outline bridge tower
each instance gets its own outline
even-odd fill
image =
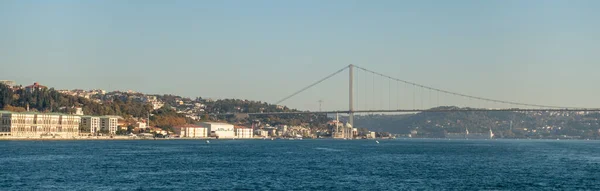
[[[353,101],[353,71],[354,65],[351,64],[348,66],[349,70],[349,121],[348,121],[351,126],[354,127],[354,118]]]

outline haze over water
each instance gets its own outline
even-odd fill
[[[0,145],[1,154],[0,189],[5,190],[228,190],[234,189],[251,190],[389,190],[410,189],[443,190],[560,190],[583,189],[600,190],[600,141],[498,140],[445,140],[412,139],[406,140],[380,140],[380,145],[371,140],[346,141],[324,140],[303,140],[299,141],[279,140],[216,140],[207,145],[204,141],[189,140],[151,141],[2,141]]]

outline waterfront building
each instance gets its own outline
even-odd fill
[[[79,135],[79,125],[81,118],[77,116],[68,115],[56,113],[42,113],[24,112],[20,113],[14,112],[4,112],[1,114],[0,133],[5,136],[7,135],[15,137],[39,137],[48,136],[71,137]]]
[[[235,134],[234,127],[232,124],[213,122],[204,122],[199,124],[202,125],[200,126],[206,127],[211,134],[212,135],[218,138],[235,138]]]
[[[57,130],[60,118],[60,115],[56,115],[47,113],[39,113],[41,114],[36,114],[34,118],[34,126],[33,131],[42,132],[42,135],[53,135],[53,133],[57,132]]]
[[[101,130],[105,130],[109,132],[109,134],[116,134],[118,121],[118,116],[104,116],[100,117],[100,128]]]
[[[236,138],[244,139],[253,138],[253,132],[251,128],[239,127],[241,128],[235,128],[235,132]]]
[[[10,126],[6,125],[9,124],[6,120],[8,120],[4,118],[1,116],[5,113],[10,113],[6,111],[0,111],[0,136],[9,136],[10,134]]]
[[[277,129],[275,128],[269,128],[268,130],[267,128],[268,134],[269,136],[273,137],[277,137]]]
[[[35,113],[3,113],[2,116],[5,128],[8,128],[11,136],[22,137],[32,137],[36,136],[37,128],[34,128]]]
[[[288,131],[288,126],[286,125],[278,125],[277,128],[277,135],[280,136],[285,136]]]
[[[370,131],[367,138],[376,138],[376,132],[374,132]]]
[[[136,124],[136,128],[142,129],[146,129],[147,127],[147,126],[146,122],[137,122]]]
[[[204,138],[208,137],[208,129],[204,127],[200,126],[192,125],[185,125],[187,126],[183,126],[175,127],[175,133],[180,135],[180,137],[193,138]]]
[[[81,119],[81,117],[80,116],[66,115],[60,115],[59,122],[58,130],[57,133],[58,134],[63,137],[71,137],[78,136],[79,134],[79,127]]]
[[[93,135],[97,133],[100,129],[100,117],[96,116],[82,116],[81,118],[80,127],[80,131],[82,134],[83,135]]]
[[[267,138],[265,137],[269,137],[268,135],[268,131],[262,129],[258,129],[254,131],[254,134],[257,136]]]

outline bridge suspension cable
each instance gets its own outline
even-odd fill
[[[571,107],[566,107],[546,105],[534,104],[521,103],[517,102],[507,101],[501,100],[469,95],[464,94],[436,88],[419,84],[412,82],[396,78],[380,73],[358,66],[354,65],[354,67],[373,74],[381,76],[381,77],[390,79],[395,81],[404,83],[408,85],[412,85],[414,88],[418,87],[438,92],[438,103],[439,101],[439,92],[457,96],[472,99],[490,102],[506,104],[518,106],[534,107],[545,108],[578,109],[583,109],[585,108]],[[413,89],[413,108],[415,108],[415,101],[416,93]],[[423,107],[423,100],[421,100],[421,107]],[[421,98],[423,95],[423,90],[421,90]]]
[[[282,99],[276,102],[275,105],[278,105],[283,102],[301,93],[306,90],[311,88],[332,77],[340,73],[349,68],[348,66],[345,67],[329,75],[324,78],[319,80],[304,88]]]

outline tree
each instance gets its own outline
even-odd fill
[[[110,133],[108,130],[104,129],[100,130],[96,132],[103,135],[109,135]]]
[[[15,112],[25,112],[26,110],[25,108],[21,107],[14,107],[10,105],[5,105],[3,108],[3,110]]]
[[[118,129],[116,132],[116,135],[127,135],[128,134],[127,130],[126,130],[119,128]]]

